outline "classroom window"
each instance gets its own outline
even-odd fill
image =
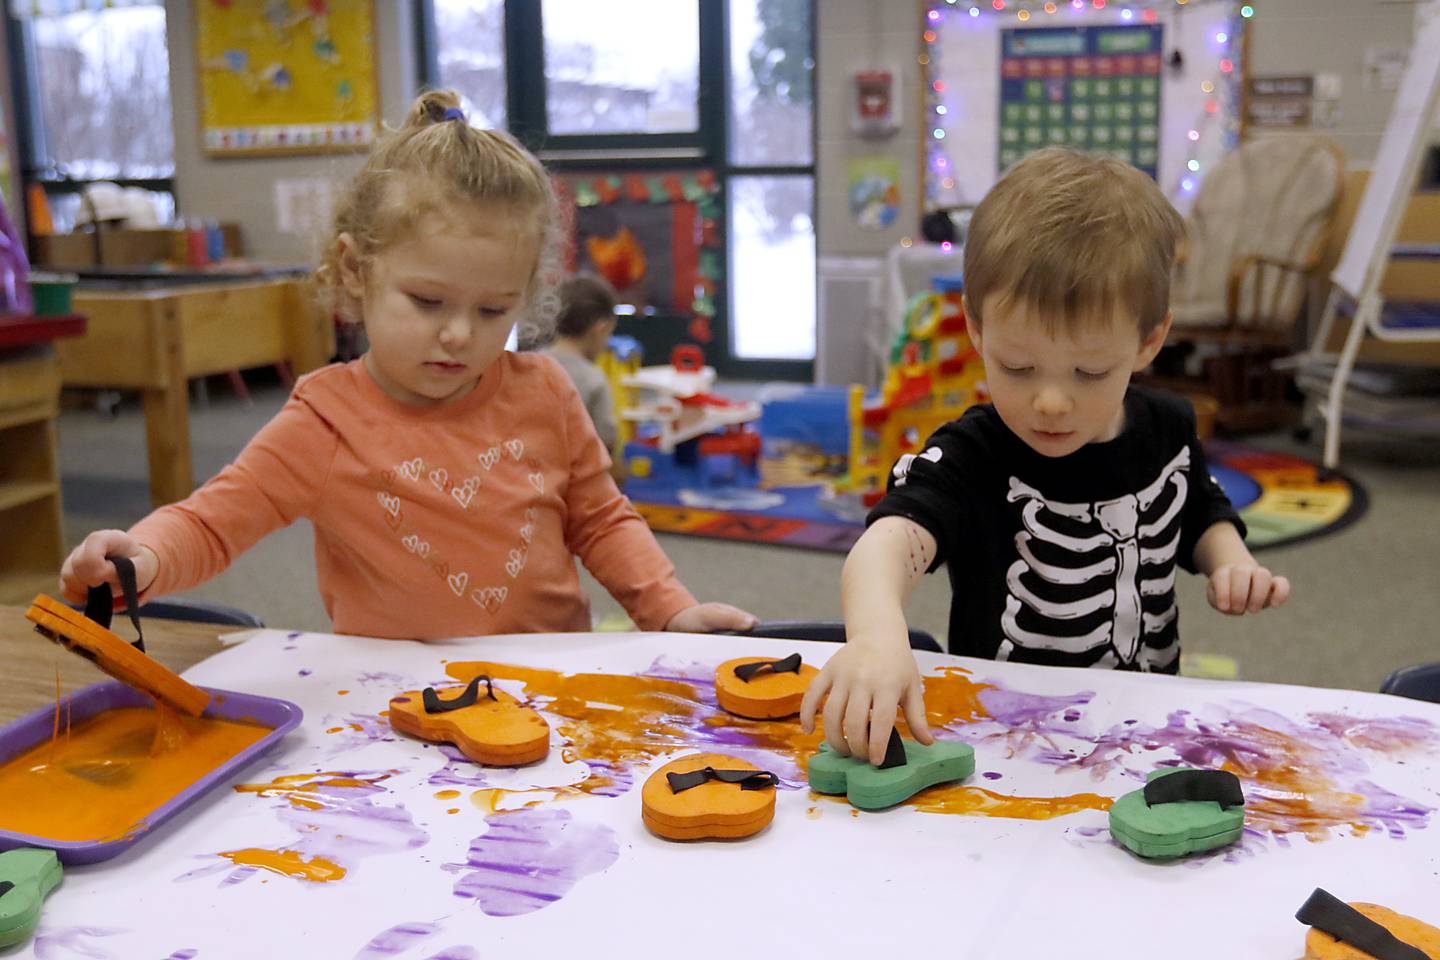
[[[814,61],[811,54],[812,34],[808,0],[731,0],[728,6],[730,41],[729,130],[730,160],[735,165],[779,164],[806,165],[813,163],[813,87]]]
[[[802,280],[816,276],[816,253],[813,220],[814,176],[733,176],[729,179],[728,212],[730,245],[731,353],[741,360],[808,360],[814,357],[816,345],[816,284]]]
[[[591,0],[543,0],[543,24],[546,106],[550,134],[620,134],[690,132],[699,130],[699,18],[697,4],[667,0],[629,0],[625,4],[596,3]]]
[[[813,105],[813,31],[810,0],[730,0],[727,6],[729,43],[727,140],[731,172],[728,182],[730,349],[741,360],[811,360],[816,344],[816,292],[814,283],[796,283],[796,278],[815,277]]]
[[[661,363],[677,342],[700,342],[710,362],[725,376],[807,379],[812,375],[815,339],[814,0],[493,0],[488,28],[447,28],[443,7],[472,12],[478,4],[452,0],[415,0],[422,22],[422,83],[461,86],[443,63],[485,63],[497,98],[505,97],[505,126],[576,190],[576,203],[589,210],[586,228],[617,243],[637,239],[645,253],[646,273],[632,279],[617,264],[616,246],[605,257],[620,279],[650,296],[626,332],[639,338],[649,357]],[[671,225],[694,222],[698,264],[657,223],[667,203],[688,207]],[[693,295],[674,279],[674,268],[699,270]],[[713,188],[718,203],[699,198]],[[588,247],[580,261],[594,263]]]
[[[435,53],[439,87],[457,90],[461,96],[466,112],[476,126],[504,129],[507,123],[504,1],[500,0],[433,0]]]
[[[30,65],[31,102],[39,108],[31,117],[30,140],[34,170],[44,178],[83,180],[110,179],[154,180],[174,176],[174,151],[164,7],[159,5],[123,7],[36,17],[24,22]]]

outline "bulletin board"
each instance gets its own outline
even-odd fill
[[[1115,155],[1152,176],[1158,177],[1163,27],[1157,24],[1136,26],[1011,29],[1002,31],[998,172],[1003,172],[1027,154],[1046,146],[1063,145]]]
[[[207,155],[292,154],[342,152],[364,149],[375,139],[379,121],[378,70],[375,49],[375,16],[373,0],[198,0],[195,9],[202,144]]]
[[[710,323],[717,313],[716,296],[723,275],[723,241],[719,224],[723,212],[718,183],[711,170],[666,173],[588,176],[568,179],[562,187],[574,202],[573,269],[602,275],[616,290],[622,303],[633,305],[641,317],[687,318],[681,340],[704,345],[715,339]],[[641,344],[655,356],[669,356],[658,340],[641,335]]]

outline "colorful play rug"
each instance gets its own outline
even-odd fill
[[[624,489],[654,531],[659,532],[841,552],[847,552],[863,531],[863,508],[832,496],[824,479],[835,474],[838,465],[819,457],[808,461],[790,456],[781,461],[767,459],[761,466],[762,486],[680,487],[675,474],[629,479]],[[1367,504],[1365,491],[1357,482],[1334,472],[1322,480],[1317,464],[1288,454],[1260,451],[1224,440],[1205,444],[1211,471],[1239,510],[1249,529],[1248,544],[1254,549],[1290,544],[1337,531],[1362,516]],[[773,485],[778,477],[797,485]],[[808,477],[820,481],[801,485]]]

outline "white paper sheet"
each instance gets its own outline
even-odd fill
[[[1143,862],[1109,840],[1103,808],[1041,820],[922,812],[910,806],[866,814],[798,788],[780,790],[774,824],[748,841],[675,844],[652,837],[641,825],[639,785],[671,752],[631,770],[634,788],[623,790],[624,771],[593,771],[621,782],[597,796],[559,790],[480,795],[509,813],[483,810],[471,795],[488,788],[525,790],[583,784],[592,768],[566,759],[565,710],[607,715],[607,704],[552,704],[550,759],[523,770],[482,770],[391,731],[378,715],[396,692],[448,681],[444,662],[482,660],[563,671],[695,678],[688,688],[701,707],[674,700],[680,721],[656,720],[655,736],[744,740],[746,730],[716,721],[710,678],[717,663],[735,656],[802,653],[816,666],[838,649],[835,645],[655,634],[502,637],[431,645],[268,631],[187,671],[193,683],[289,699],[305,708],[305,723],[237,783],[332,784],[288,798],[222,788],[116,860],[70,870],[45,907],[39,936],[18,955],[44,957],[335,957],[467,960],[482,957],[637,957],[864,956],[1064,957],[1285,958],[1302,954],[1304,929],[1292,914],[1317,885],[1344,899],[1378,902],[1440,925],[1440,707],[1376,694],[1024,666],[921,654],[922,670],[961,666],[973,672],[981,719],[942,732],[976,746],[974,785],[1004,797],[1119,796],[1140,786],[1144,772],[1182,753],[1202,764],[1241,763],[1248,798],[1282,811],[1284,784],[1309,784],[1295,808],[1340,810],[1361,826],[1278,834],[1260,826],[1227,852],[1166,864]],[[249,849],[291,852],[297,863],[340,866],[344,877],[323,883],[240,866],[218,854]],[[737,750],[796,783],[793,758],[742,746]]]

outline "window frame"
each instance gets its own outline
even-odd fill
[[[814,380],[814,359],[746,359],[733,356],[729,307],[731,274],[730,235],[728,228],[729,181],[735,177],[806,176],[812,181],[811,223],[815,224],[819,195],[816,179],[817,133],[816,85],[812,83],[810,163],[800,164],[741,164],[730,162],[728,96],[731,83],[728,0],[694,0],[698,6],[699,47],[698,130],[693,132],[644,134],[549,134],[547,115],[542,3],[537,0],[504,0],[507,128],[555,173],[667,169],[714,171],[727,212],[719,224],[725,274],[714,295],[716,314],[711,320],[712,342],[706,346],[707,360],[721,375],[747,379]],[[412,0],[416,27],[419,82],[425,88],[439,85],[438,53],[431,0]],[[808,57],[815,62],[817,0],[802,0],[808,5],[811,28]]]

